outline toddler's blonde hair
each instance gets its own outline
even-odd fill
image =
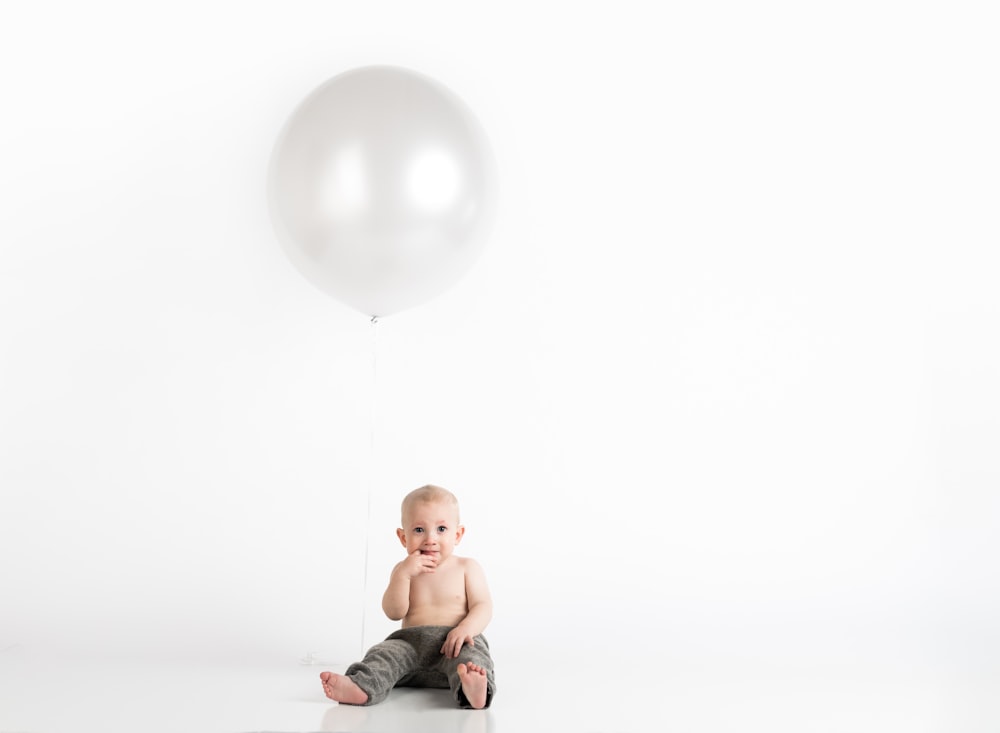
[[[457,498],[449,491],[439,486],[429,484],[412,491],[404,497],[401,506],[401,515],[404,519],[409,509],[419,503],[430,503],[441,502],[453,505],[458,515],[459,509],[459,504]]]

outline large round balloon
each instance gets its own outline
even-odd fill
[[[279,240],[295,266],[317,287],[366,314],[381,317],[427,301],[455,283],[477,259],[493,219],[496,186],[495,163],[486,135],[469,109],[457,95],[430,77],[397,67],[377,66],[355,69],[333,77],[310,94],[293,113],[278,138],[267,173],[270,214]]]

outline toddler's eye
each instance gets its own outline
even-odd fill
[[[447,531],[447,527],[445,526],[439,526],[438,529],[439,533],[443,533]]]
[[[412,531],[417,534],[423,533],[423,528],[416,528]]]

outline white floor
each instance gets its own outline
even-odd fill
[[[324,732],[488,733],[662,731],[762,731],[827,732],[983,733],[1000,730],[1000,679],[883,669],[767,672],[747,667],[741,673],[724,666],[662,670],[578,662],[547,669],[534,669],[528,663],[506,664],[498,673],[498,692],[492,708],[483,712],[455,710],[446,691],[398,689],[381,705],[363,708],[336,705],[322,695],[317,674],[328,667],[303,665],[293,658],[286,663],[256,664],[222,660],[206,663],[149,660],[68,659],[19,647],[0,653],[0,733],[177,733]]]

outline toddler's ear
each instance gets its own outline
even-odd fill
[[[405,532],[402,528],[398,528],[396,531],[397,536],[399,539],[403,547],[407,546]]]
[[[460,525],[457,529],[456,534],[456,544],[460,543],[461,540],[464,535],[465,531],[464,525]]]

